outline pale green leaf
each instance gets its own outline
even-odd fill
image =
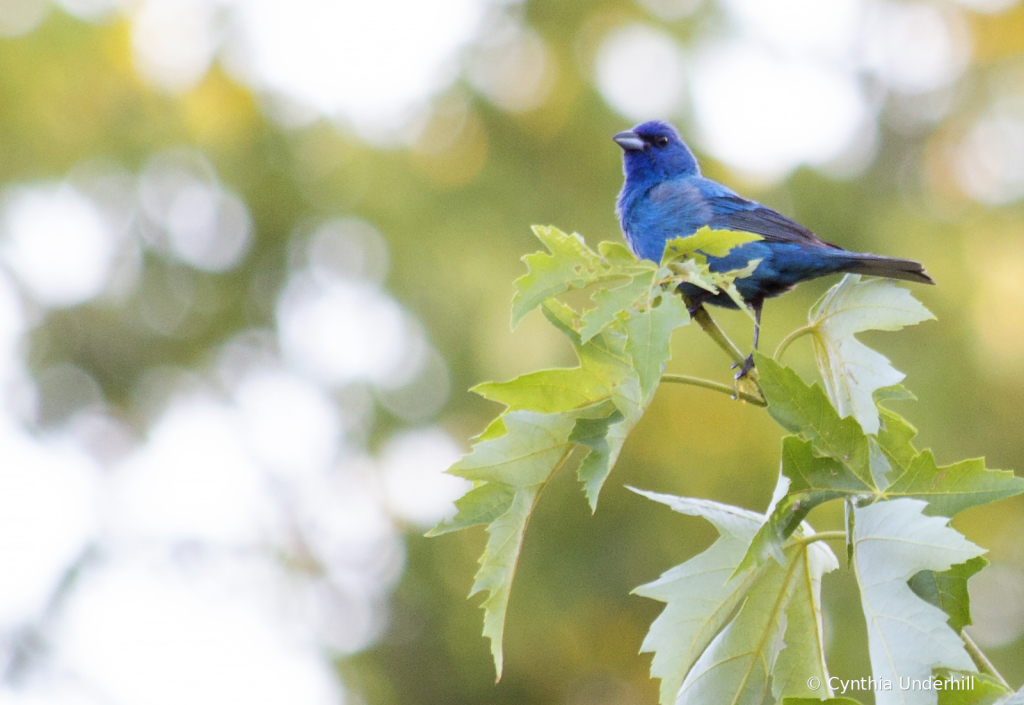
[[[641,652],[654,652],[650,676],[661,679],[660,702],[666,705],[673,702],[686,674],[717,633],[722,629],[755,580],[758,571],[748,571],[736,577],[730,577],[746,549],[748,539],[723,532],[722,536],[707,550],[683,564],[666,571],[658,580],[634,589],[635,594],[666,603],[665,609],[653,622],[641,648]],[[757,525],[751,521],[749,528],[754,529]]]
[[[598,246],[598,250],[601,256],[608,260],[611,264],[624,265],[628,266],[637,264],[638,260],[635,256],[626,246],[619,242],[601,241]]]
[[[737,538],[749,542],[765,519],[763,514],[706,499],[683,497],[646,491],[627,486],[627,489],[656,502],[663,504],[682,514],[707,519],[721,534]]]
[[[554,413],[574,410],[611,396],[611,386],[607,377],[601,374],[601,370],[582,366],[569,369],[549,369],[527,374],[506,382],[485,382],[474,387],[470,390],[487,399],[507,405],[510,410],[526,410],[544,413]]]
[[[707,703],[760,704],[766,697],[771,675],[775,693],[786,695],[809,693],[806,682],[812,676],[821,678],[824,685],[823,695],[832,695],[827,685],[828,674],[824,659],[820,599],[820,576],[839,564],[829,548],[820,543],[787,547],[784,562],[741,571],[734,570],[765,516],[707,500],[677,497],[633,490],[680,512],[709,519],[722,535],[707,551],[663,574],[657,581],[636,589],[635,593],[667,603],[663,612],[653,624],[641,650],[655,652],[651,675],[662,679],[661,703]]]
[[[482,483],[472,489],[455,502],[458,512],[452,519],[441,523],[425,535],[430,537],[489,523],[503,515],[510,509],[516,489],[499,483]]]
[[[483,635],[490,639],[497,677],[501,677],[503,665],[503,630],[512,582],[527,524],[534,507],[540,488],[533,486],[518,489],[507,512],[492,522],[487,528],[488,540],[469,597],[485,590],[487,594],[481,606],[484,610]]]
[[[945,681],[949,680],[953,681],[950,686],[944,687],[938,691],[938,705],[1024,705],[1024,692],[1019,696],[1016,702],[1008,702],[1010,694],[1008,690],[992,677],[981,673],[967,673],[951,671],[941,668],[937,676],[942,678],[945,686]]]
[[[766,700],[773,674],[777,671],[779,656],[785,646],[784,635],[787,630],[787,615],[801,580],[837,565],[836,559],[817,561],[814,567],[805,566],[808,556],[807,546],[794,546],[786,549],[784,566],[770,561],[757,570],[757,576],[736,616],[715,638],[686,675],[675,701],[677,705],[705,705],[709,703],[728,703],[734,705],[761,705]],[[790,661],[783,664],[787,670],[779,674],[784,687],[795,693],[806,693],[806,678],[803,689],[791,679],[804,671],[815,672],[818,667],[827,678],[823,658],[809,663],[796,664]],[[802,633],[796,640],[798,650],[805,656],[816,647],[813,640],[821,640],[819,631],[815,638]],[[793,616],[799,623],[801,610],[797,608]],[[806,604],[803,609],[814,609],[814,605]],[[814,594],[813,586],[804,597]],[[829,551],[828,547],[820,546],[817,550]],[[817,632],[818,621],[814,616],[814,627]]]
[[[671,356],[670,343],[672,334],[675,329],[688,323],[690,319],[686,306],[681,297],[671,292],[664,294],[652,301],[644,312],[632,312],[626,323],[627,342],[625,348],[631,359],[639,379],[644,398],[651,396],[659,383],[666,363]]]
[[[859,701],[844,697],[829,698],[824,700],[813,697],[801,697],[797,698],[786,698],[782,701],[783,705],[862,705]]]
[[[784,642],[785,646],[777,660],[772,675],[772,692],[777,701],[781,697],[795,696],[832,695],[832,690],[829,686],[829,674],[825,660],[821,598],[821,575],[839,568],[837,558],[830,548],[822,543],[813,543],[794,553],[795,573],[786,614]],[[807,683],[812,678],[818,678],[819,690],[812,690]],[[812,533],[805,523],[804,535]]]
[[[604,288],[593,295],[595,307],[584,312],[581,317],[582,325],[579,331],[581,342],[585,343],[628,312],[641,298],[646,299],[652,289],[656,271],[652,269],[627,280],[622,286],[612,289]]]
[[[715,257],[724,257],[734,248],[740,245],[764,239],[761,235],[747,232],[727,230],[713,230],[705,226],[696,231],[693,235],[668,240],[662,262],[673,261],[696,252]]]
[[[842,417],[853,416],[861,425],[866,433],[875,434],[879,428],[879,413],[873,396],[875,391],[901,383],[905,375],[894,369],[887,358],[860,343],[853,335],[868,330],[897,330],[935,317],[907,291],[889,279],[861,279],[860,275],[847,275],[823,297],[810,313],[808,325],[811,329],[816,359],[827,392]]]
[[[586,446],[590,451],[581,463],[577,473],[582,484],[592,511],[596,510],[599,493],[605,480],[613,467],[628,435],[641,418],[646,408],[646,403],[642,397],[638,379],[635,375],[630,375],[615,387],[611,396],[616,412],[605,419],[607,424],[591,426],[588,441],[576,440],[576,431],[571,439]],[[596,433],[603,430],[605,434],[603,438],[595,438]],[[581,430],[581,436],[589,434]]]
[[[921,570],[943,571],[981,555],[984,551],[947,525],[947,518],[924,516],[925,502],[913,499],[897,499],[854,509],[853,562],[867,627],[872,674],[875,679],[896,682],[898,678],[930,679],[934,669],[943,668],[970,671],[976,670],[958,635],[947,623],[947,614],[920,598],[910,588],[908,581]],[[935,691],[895,690],[875,692],[876,705],[935,705]]]
[[[1019,690],[1006,696],[1001,700],[998,701],[996,705],[1024,705],[1024,687]]]
[[[512,325],[514,329],[524,316],[550,298],[573,288],[585,287],[612,276],[606,262],[600,255],[589,248],[578,234],[567,235],[556,228],[548,226],[534,226],[533,231],[551,253],[537,252],[522,257],[529,271],[514,282],[517,291],[513,299],[512,310]]]
[[[545,414],[523,411],[507,412],[502,418],[507,431],[504,435],[475,444],[472,451],[450,469],[451,473],[470,480],[494,482],[518,488],[531,486],[545,482],[564,459],[571,448],[568,438],[576,422],[575,414]]]

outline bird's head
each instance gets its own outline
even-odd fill
[[[699,167],[693,153],[683,141],[674,127],[665,122],[654,120],[639,124],[631,130],[616,134],[613,139],[623,150],[624,169],[627,177],[642,178],[648,177],[667,178],[699,174]]]

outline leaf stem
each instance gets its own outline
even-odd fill
[[[662,374],[661,381],[670,383],[690,385],[720,392],[728,395],[733,398],[738,398],[751,404],[763,407],[767,406],[766,401],[762,398],[738,390],[725,384],[702,378],[692,376],[675,374]]]
[[[807,325],[793,331],[783,339],[777,348],[773,357],[776,361],[780,361],[782,355],[791,343],[803,336],[811,333],[815,330],[815,326]]]
[[[736,365],[741,365],[745,362],[745,358],[742,353],[735,344],[731,341],[713,319],[704,307],[700,306],[692,315],[692,318],[699,324],[703,331],[709,335],[731,358]]]
[[[986,673],[1000,682],[1008,691],[1013,692],[1012,688],[1005,679],[998,671],[965,630],[961,629],[960,635],[970,656],[982,673]]]
[[[829,540],[846,540],[846,532],[841,530],[834,531],[824,531],[808,536],[794,538],[790,544],[794,546],[807,545],[818,541]]]

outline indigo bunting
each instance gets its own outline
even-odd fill
[[[751,260],[761,260],[750,276],[735,280],[736,289],[755,314],[754,350],[758,341],[763,300],[783,294],[801,282],[834,273],[849,272],[934,284],[920,263],[909,260],[852,252],[823,241],[802,225],[761,204],[742,197],[724,185],[702,176],[694,155],[671,124],[651,120],[613,137],[623,151],[625,180],[617,202],[616,213],[629,246],[637,257],[660,262],[667,240],[692,235],[703,226],[761,234],[764,239],[736,247],[724,258],[708,257],[710,270],[721,272],[745,268]],[[736,308],[735,303],[724,293],[714,294],[692,284],[682,284],[680,290],[687,297],[692,314],[704,304]],[[749,356],[737,377],[743,377],[752,367],[753,355]]]

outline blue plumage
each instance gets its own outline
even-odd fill
[[[636,256],[660,262],[667,240],[692,235],[703,226],[756,233],[764,239],[735,248],[725,258],[708,258],[712,271],[728,271],[745,267],[751,259],[762,260],[751,276],[735,281],[738,291],[759,317],[764,300],[789,291],[800,282],[839,272],[851,272],[934,284],[921,265],[915,261],[851,252],[823,241],[806,228],[762,204],[741,197],[726,186],[702,176],[696,158],[672,126],[660,121],[650,121],[613,137],[623,150],[625,181],[618,198],[617,212],[626,240]],[[714,296],[693,285],[682,285],[694,308],[704,303],[735,308],[735,304],[724,294]]]

